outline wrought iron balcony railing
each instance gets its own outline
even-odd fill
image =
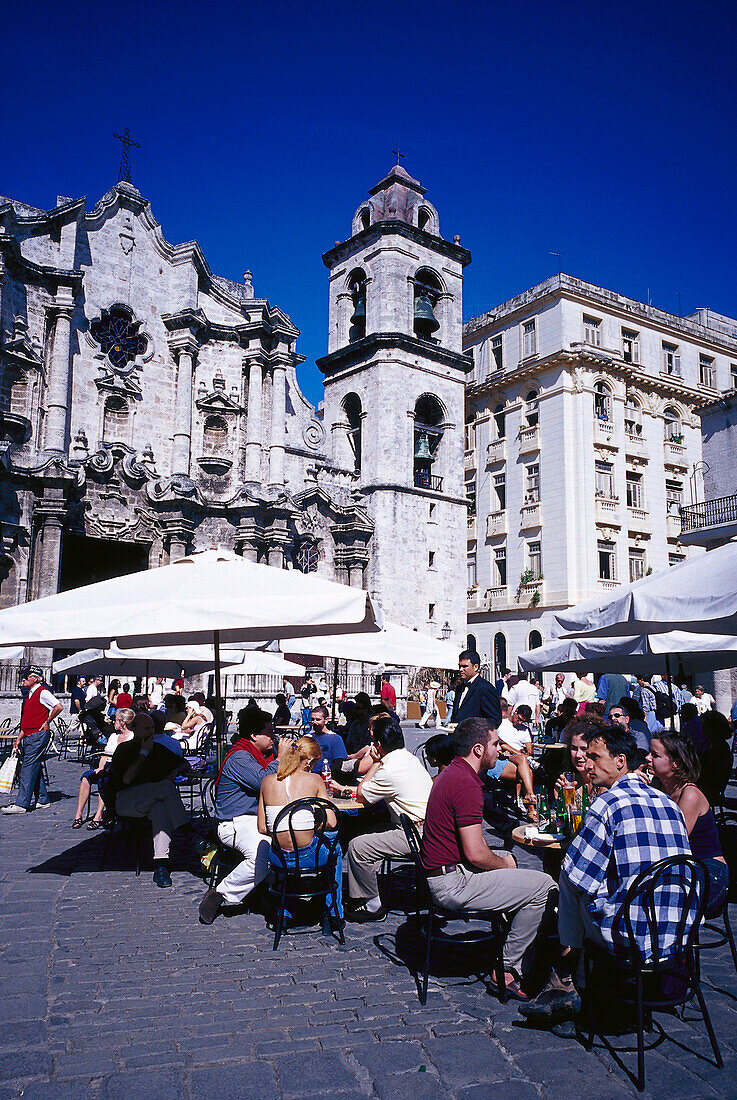
[[[737,523],[737,494],[702,502],[698,504],[681,507],[680,512],[683,533],[726,524]]]
[[[414,470],[414,485],[419,488],[438,492],[442,492],[443,478],[438,476],[433,475],[424,470]]]

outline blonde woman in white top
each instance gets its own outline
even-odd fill
[[[77,829],[82,828],[84,808],[91,794],[91,784],[96,783],[106,766],[110,761],[115,750],[119,745],[131,739],[133,735],[130,725],[135,715],[133,710],[126,708],[118,708],[115,715],[114,724],[114,733],[109,737],[97,766],[86,771],[81,778],[77,806],[72,828]],[[88,823],[87,827],[91,832],[100,828],[104,807],[102,799],[98,793],[98,803],[96,812],[93,819]]]
[[[321,760],[322,752],[316,740],[308,735],[297,739],[282,759],[281,755],[277,773],[265,776],[261,785],[257,816],[257,826],[260,833],[271,836],[276,819],[285,806],[304,798],[329,798],[322,776],[312,771],[316,761]],[[296,811],[292,819],[295,840],[299,854],[300,868],[318,867],[326,863],[332,832],[337,826],[336,813],[329,812],[324,839],[315,834],[313,814],[308,810]],[[290,832],[280,830],[276,837],[289,867],[296,865]],[[337,916],[342,919],[342,851],[337,845],[336,887]],[[272,850],[270,860],[274,866],[281,867],[281,863]]]

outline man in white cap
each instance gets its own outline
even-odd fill
[[[22,673],[21,684],[27,691],[23,704],[19,732],[12,749],[16,753],[22,745],[23,752],[16,803],[2,808],[3,814],[18,814],[30,812],[33,801],[38,809],[47,808],[51,805],[43,774],[43,760],[51,739],[50,723],[62,712],[62,705],[42,683],[43,671],[39,666],[28,665]]]

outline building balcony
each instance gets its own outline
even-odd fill
[[[468,471],[475,470],[477,465],[476,450],[468,450],[464,452],[464,471]]]
[[[605,591],[616,591],[620,586],[620,581],[614,580],[610,580],[599,578],[598,583],[599,589]]]
[[[477,585],[467,589],[467,610],[470,611],[482,609],[482,599],[480,591]]]
[[[625,453],[637,456],[645,454],[647,450],[646,442],[641,433],[625,431]]]
[[[487,464],[495,464],[504,462],[506,458],[506,441],[503,437],[489,443],[487,447]]]
[[[538,425],[521,428],[519,434],[519,448],[520,454],[539,450],[540,446],[539,429]]]
[[[541,506],[539,501],[528,501],[520,508],[520,527],[524,529],[541,526]]]
[[[666,535],[668,539],[676,538],[676,539],[680,538],[682,526],[681,522],[681,518],[679,514],[672,514],[668,513],[666,517]]]
[[[603,420],[597,417],[595,420],[595,442],[606,442],[609,446],[616,447],[617,445],[614,436],[614,426],[611,421]]]
[[[620,503],[618,498],[611,498],[600,496],[596,496],[596,517],[597,521],[610,524],[620,525],[619,514]]]
[[[628,509],[628,526],[630,530],[639,531],[650,531],[650,521],[649,512],[643,509],[632,507]]]
[[[519,584],[517,591],[516,599],[519,604],[537,606],[543,602],[543,579],[539,578],[531,581]]]
[[[207,473],[217,476],[221,476],[227,473],[233,465],[233,458],[228,454],[220,452],[210,452],[196,457],[196,460],[199,466]]]
[[[718,498],[693,505],[682,507],[680,511],[681,526],[680,541],[691,544],[703,545],[716,539],[730,539],[737,536],[737,494]]]
[[[467,541],[475,541],[477,538],[477,518],[474,514],[467,517]]]
[[[415,469],[414,474],[414,486],[418,488],[442,493],[443,477],[436,476],[423,469]]]
[[[486,536],[487,538],[505,534],[507,529],[507,515],[505,510],[490,513],[487,517],[486,530]]]
[[[684,470],[688,470],[688,465],[686,447],[681,443],[674,442],[673,440],[666,439],[664,442],[664,464],[673,467]]]
[[[496,586],[487,589],[485,598],[486,600],[486,606],[488,610],[496,610],[506,607],[509,601],[507,586]]]

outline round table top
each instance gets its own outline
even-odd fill
[[[365,809],[365,805],[351,798],[335,797],[331,797],[330,800],[337,810],[341,812],[356,812]]]
[[[570,842],[567,837],[561,840],[546,840],[539,836],[527,836],[526,833],[528,826],[522,825],[513,829],[512,836],[516,843],[522,846],[550,851],[565,851]]]

